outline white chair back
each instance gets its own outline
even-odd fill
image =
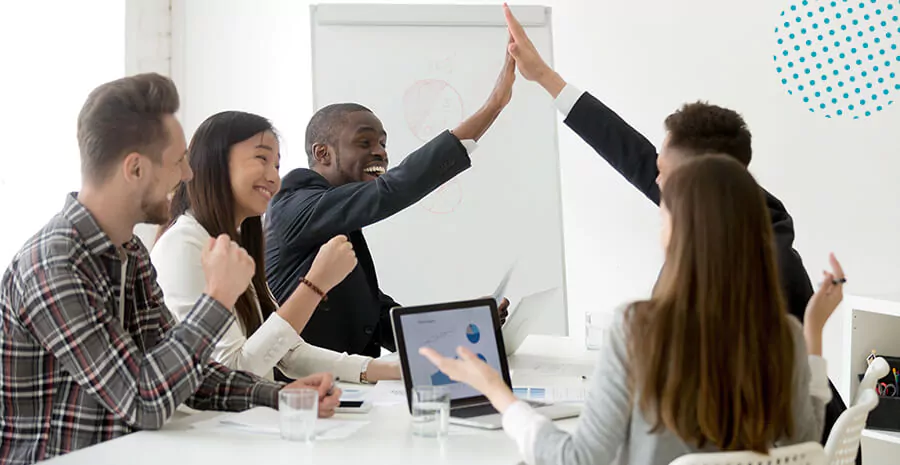
[[[874,389],[861,389],[857,398],[856,403],[841,414],[833,426],[825,446],[825,451],[828,465],[854,465],[857,457],[862,432],[865,427],[869,413],[877,406],[879,399]]]
[[[768,456],[750,451],[744,451],[709,453],[699,453],[682,456],[672,461],[669,465],[798,465],[827,465],[825,453],[821,445],[815,441],[789,446],[770,449]]]
[[[878,381],[890,372],[890,367],[887,361],[881,357],[876,357],[868,367],[860,383],[853,403],[854,405],[858,403],[863,392],[867,390],[875,390]]]

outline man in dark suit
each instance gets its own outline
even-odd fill
[[[412,205],[471,166],[469,154],[509,101],[515,76],[515,65],[508,53],[503,68],[491,94],[482,108],[451,131],[445,131],[411,154],[397,167],[387,170],[386,133],[380,120],[368,108],[352,103],[330,105],[319,110],[310,121],[305,137],[310,169],[295,169],[283,179],[281,191],[273,198],[267,214],[267,245],[266,258],[267,278],[276,299],[282,303],[288,298],[309,269],[319,248],[334,235],[347,234],[356,252],[359,264],[340,285],[333,288],[314,313],[302,333],[302,337],[311,344],[333,350],[378,357],[382,347],[392,351],[396,350],[388,311],[398,303],[380,290],[373,260],[361,229],[385,219]],[[504,298],[500,306],[501,319],[505,319],[509,302]]]
[[[666,178],[685,158],[714,153],[730,155],[746,166],[751,162],[751,134],[742,117],[734,111],[700,102],[687,104],[665,119],[667,135],[659,151],[642,135],[601,102],[587,92],[583,93],[567,83],[545,63],[509,9],[505,8],[506,19],[514,42],[508,47],[523,77],[539,84],[553,97],[568,126],[574,131],[633,185],[658,206],[660,199],[660,188],[664,186]],[[793,220],[780,200],[765,191],[766,203],[770,214],[775,235],[780,277],[787,302],[788,311],[802,321],[808,301],[813,294],[812,286],[799,254],[793,247],[794,233]],[[832,399],[826,409],[826,422],[822,442],[824,443],[836,419],[847,408],[831,383]]]

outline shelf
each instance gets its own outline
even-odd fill
[[[881,430],[864,429],[862,433],[863,437],[892,443],[900,445],[900,432],[887,431]]]
[[[888,300],[871,298],[862,296],[850,295],[845,295],[844,304],[848,306],[853,310],[875,313],[889,316],[900,317],[900,303],[896,300]]]

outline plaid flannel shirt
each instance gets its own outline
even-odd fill
[[[70,193],[63,209],[39,233],[29,240],[13,260],[0,283],[0,463],[17,464],[31,463],[121,436],[136,430],[160,428],[182,402],[196,409],[239,411],[259,405],[277,407],[277,395],[280,385],[209,362],[212,349],[233,320],[231,312],[209,296],[202,296],[184,322],[175,325],[165,305],[147,250],[136,237],[124,245],[125,260],[86,208]],[[124,282],[124,307],[120,306],[120,291]]]

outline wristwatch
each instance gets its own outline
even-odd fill
[[[365,384],[370,384],[368,379],[367,372],[368,366],[372,359],[368,357],[363,363],[360,373],[360,383]]]

